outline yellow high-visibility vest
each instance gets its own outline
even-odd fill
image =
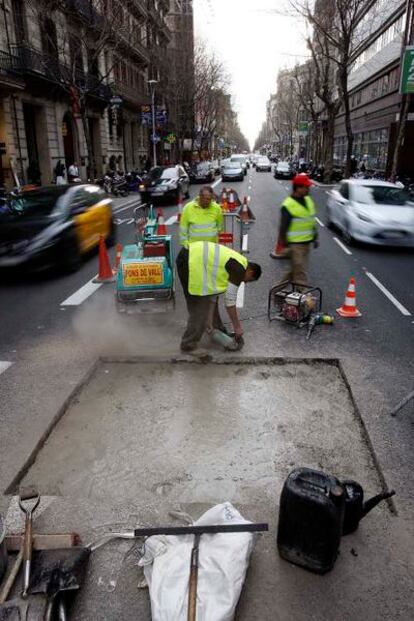
[[[227,289],[229,281],[229,274],[226,269],[225,266],[229,259],[236,259],[246,270],[248,263],[247,259],[239,253],[225,246],[209,242],[195,242],[190,244],[189,249],[189,279],[188,290],[191,295],[202,296],[212,295],[224,293]]]
[[[223,216],[221,208],[216,202],[212,201],[207,208],[201,208],[198,203],[198,199],[193,200],[184,207],[180,223],[180,244],[187,248],[192,243],[198,241],[207,241],[217,243],[219,234],[223,229]]]
[[[292,217],[287,232],[287,239],[288,243],[302,243],[311,241],[315,238],[316,224],[315,216],[316,214],[315,204],[312,198],[308,196],[305,196],[306,208],[292,197],[291,196],[286,198],[282,206],[286,208]]]

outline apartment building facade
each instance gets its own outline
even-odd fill
[[[402,98],[399,92],[400,80],[400,62],[403,39],[406,26],[406,0],[377,0],[367,3],[367,8],[362,17],[355,35],[358,43],[358,53],[354,58],[349,77],[352,128],[354,133],[354,155],[360,166],[363,162],[366,168],[377,170],[389,174],[391,169]],[[414,141],[414,106],[412,106],[405,131],[405,137],[399,173],[413,175],[414,169],[413,145]],[[334,158],[339,166],[344,160],[347,145],[343,111],[340,112],[336,120]]]
[[[22,183],[50,183],[54,178],[54,170],[58,161],[68,166],[75,161],[83,178],[99,176],[108,169],[129,170],[140,166],[149,153],[149,131],[141,122],[141,106],[149,102],[147,81],[157,68],[155,57],[160,57],[168,44],[170,35],[166,22],[170,0],[64,0],[58,4],[42,0],[4,0],[0,15],[2,26],[0,30],[0,140],[2,151],[0,171],[0,186],[13,187],[18,179]]]

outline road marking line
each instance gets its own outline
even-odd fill
[[[315,217],[315,218],[319,225],[323,228],[325,227],[324,223],[317,217]]]
[[[94,293],[101,287],[103,283],[94,283],[92,279],[84,285],[60,304],[60,306],[76,306],[82,303],[90,296]]]
[[[178,218],[177,217],[177,213],[166,220],[165,225],[168,226],[172,225],[176,223]]]
[[[128,204],[123,206],[120,208],[113,211],[114,215],[115,214],[119,213],[134,206],[135,202],[136,201],[129,203]],[[136,206],[140,205],[142,203],[138,203]]]
[[[244,234],[242,240],[242,252],[248,252],[248,234]]]
[[[244,306],[245,292],[245,284],[243,281],[239,286],[237,294],[236,307],[237,308],[243,308]]]
[[[114,221],[115,225],[119,226],[126,223],[127,224],[129,225],[133,223],[134,222],[134,218],[115,218]]]
[[[222,179],[220,176],[219,179],[212,184],[211,183],[211,187],[213,187],[213,188],[217,186],[222,180]]]
[[[403,315],[407,316],[411,316],[411,312],[406,309],[391,293],[372,273],[365,271],[366,276],[373,282],[396,307]]]
[[[251,199],[251,197],[249,194],[247,198],[248,203],[250,203]]]
[[[13,363],[8,361],[0,361],[0,374],[7,370]]]
[[[338,238],[334,237],[333,236],[334,241],[339,245],[346,254],[351,255],[352,255],[352,253]]]

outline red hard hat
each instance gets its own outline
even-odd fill
[[[308,175],[304,173],[300,173],[295,176],[292,181],[292,184],[295,185],[301,186],[310,187],[314,185],[312,181],[308,176]]]

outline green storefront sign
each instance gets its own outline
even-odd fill
[[[404,54],[402,64],[400,94],[407,94],[414,93],[414,46],[406,46]]]

